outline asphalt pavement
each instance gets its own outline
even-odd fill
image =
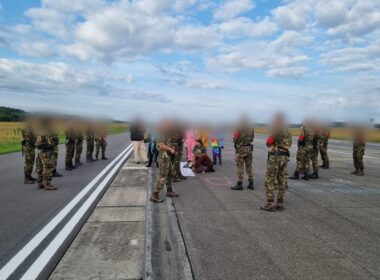
[[[109,136],[106,154],[109,160],[101,160],[89,164],[85,163],[83,166],[71,171],[64,171],[64,163],[65,149],[64,145],[60,145],[59,150],[58,171],[64,176],[60,178],[53,178],[53,184],[59,189],[56,191],[50,191],[38,190],[38,184],[28,185],[23,184],[23,159],[20,153],[14,153],[0,156],[0,256],[0,268],[11,258],[63,208],[74,197],[115,157],[130,144],[130,140],[128,132],[122,134]],[[85,162],[85,146],[82,155],[82,162]]]
[[[257,279],[380,279],[380,172],[380,146],[376,144],[368,144],[364,160],[366,176],[360,177],[349,174],[353,169],[351,143],[346,141],[329,141],[330,170],[320,170],[320,179],[307,181],[290,181],[283,212],[264,212],[258,208],[266,203],[264,181],[267,152],[264,136],[260,135],[255,140],[254,164],[256,190],[233,191],[229,188],[235,183],[236,173],[233,147],[229,141],[223,151],[223,166],[216,166],[216,173],[203,174],[175,184],[175,188],[180,197],[152,207],[153,217],[153,255],[156,259],[153,263],[154,279],[180,279],[182,259],[178,261],[178,243],[183,242],[191,269],[191,278],[199,280],[230,279],[248,280]],[[290,174],[294,171],[296,148],[293,144],[289,166]],[[180,238],[173,233],[178,226],[182,234]],[[170,222],[173,215],[177,217],[176,222]]]

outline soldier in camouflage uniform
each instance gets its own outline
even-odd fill
[[[39,188],[47,190],[56,190],[57,188],[52,185],[51,182],[52,178],[52,174],[54,167],[53,159],[54,143],[53,135],[49,132],[51,131],[50,126],[50,119],[43,119],[41,122],[41,127],[37,137],[36,146],[38,150],[36,163],[37,169]]]
[[[52,156],[53,166],[54,167],[53,172],[53,177],[62,177],[62,175],[61,174],[57,172],[58,157],[59,151],[59,138],[57,130],[51,128],[50,134],[52,135],[53,143],[53,152]]]
[[[32,174],[35,161],[36,136],[34,130],[32,126],[32,120],[28,117],[26,121],[26,126],[22,131],[22,143],[21,141],[22,148],[22,152],[25,160],[24,161],[24,183],[27,184],[33,184],[36,180],[36,178],[32,178]]]
[[[86,130],[86,161],[87,163],[92,162],[94,161],[93,156],[92,157],[94,150],[94,145],[95,137],[93,128],[89,125]]]
[[[314,131],[314,137],[312,142],[313,148],[311,156],[312,165],[313,169],[313,173],[310,175],[310,179],[319,179],[319,172],[318,168],[319,168],[318,164],[319,146],[321,132],[319,128],[315,124]]]
[[[269,149],[266,175],[265,180],[266,195],[267,199],[267,204],[259,209],[269,211],[274,211],[275,209],[282,211],[284,207],[285,192],[287,179],[287,164],[289,156],[289,152],[292,142],[292,135],[288,128],[285,127],[285,122],[283,116],[279,115],[275,117],[272,134],[267,138],[267,146]],[[276,207],[274,204],[275,196],[274,192],[275,184],[278,184],[278,189],[277,202]]]
[[[79,126],[77,126],[75,132],[76,137],[75,146],[75,157],[74,155],[75,161],[75,166],[78,167],[82,165],[84,165],[83,164],[80,159],[81,159],[82,149],[83,151],[83,140],[84,140],[82,128]]]
[[[359,176],[364,176],[364,169],[363,158],[365,151],[366,142],[365,137],[365,133],[363,129],[359,128],[355,128],[354,130],[353,145],[353,159],[355,170],[350,173]]]
[[[95,137],[96,149],[95,160],[98,160],[98,158],[100,150],[101,150],[102,157],[100,158],[103,160],[107,160],[107,157],[105,157],[105,152],[107,144],[106,138],[107,136],[107,128],[105,127],[100,127],[96,130]]]
[[[254,129],[245,121],[243,121],[239,129],[234,133],[234,137],[233,139],[235,147],[236,155],[237,177],[237,184],[230,189],[235,190],[243,190],[244,168],[245,167],[248,178],[249,185],[248,183],[247,189],[254,190],[254,177],[252,159],[253,161],[253,145],[252,143],[254,139]]]
[[[326,128],[326,127],[322,129],[322,132],[320,136],[319,146],[319,150],[321,155],[321,158],[323,163],[320,167],[323,169],[329,169],[329,159],[327,151],[328,147],[328,141],[330,137],[330,132],[329,128]]]
[[[310,166],[311,156],[313,152],[313,146],[314,132],[308,125],[304,125],[301,129],[301,132],[298,139],[297,162],[296,169],[294,175],[289,179],[299,179],[302,172],[304,175],[301,179],[309,180],[309,170]]]
[[[170,146],[172,142],[171,136],[173,127],[168,123],[162,123],[160,129],[160,133],[157,139],[157,146],[159,153],[158,157],[159,169],[159,174],[153,191],[150,200],[155,203],[160,203],[162,201],[159,196],[160,191],[166,186],[167,190],[166,197],[178,197],[179,195],[175,193],[172,187],[172,181],[173,179],[172,174],[173,170],[172,163],[176,152],[174,148]]]
[[[74,166],[73,164],[73,160],[75,151],[75,146],[76,138],[75,131],[73,127],[73,125],[69,125],[65,132],[66,138],[65,144],[66,148],[66,153],[65,160],[66,170],[70,171],[76,168]]]
[[[172,133],[171,141],[172,141],[170,145],[176,151],[175,156],[173,162],[173,182],[178,182],[182,180],[186,180],[187,178],[181,174],[181,169],[180,164],[182,159],[183,153],[184,133],[182,129],[181,129],[177,124]]]

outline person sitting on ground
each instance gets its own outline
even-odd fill
[[[198,139],[193,149],[194,158],[193,167],[193,171],[197,173],[214,172],[216,172],[215,171],[213,167],[213,162],[210,158],[207,153],[207,149],[203,146],[202,140]]]

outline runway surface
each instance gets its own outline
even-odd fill
[[[235,167],[233,146],[229,142],[223,152],[224,165],[216,167],[216,173],[198,175],[176,184],[175,189],[181,196],[173,200],[173,204],[153,205],[153,244],[158,243],[152,250],[157,259],[152,265],[158,279],[180,279],[178,275],[184,275],[184,270],[179,268],[184,261],[178,261],[178,240],[183,239],[187,254],[182,254],[182,258],[188,258],[194,279],[200,280],[227,279],[251,280],[258,279],[380,279],[380,145],[368,144],[364,159],[366,176],[360,177],[349,174],[353,170],[351,142],[341,141],[330,141],[329,148],[331,170],[320,170],[320,179],[307,181],[290,181],[285,204],[286,209],[282,212],[264,212],[258,208],[265,203],[264,179],[267,155],[264,136],[259,135],[255,140],[254,164],[255,170],[255,190],[233,191],[229,189],[235,182]],[[296,148],[295,143],[291,151],[290,174],[294,171]],[[180,238],[173,233],[178,226],[181,232]],[[172,222],[173,211],[178,220],[178,225]]]
[[[59,150],[58,171],[64,176],[60,178],[53,178],[53,184],[59,189],[56,191],[50,191],[38,190],[38,184],[28,185],[23,184],[23,159],[20,153],[16,153],[0,156],[0,225],[0,268],[33,237],[37,233],[74,197],[117,155],[130,144],[129,133],[124,133],[117,135],[109,136],[106,155],[110,160],[100,160],[96,162],[85,165],[72,171],[64,171],[64,163],[65,149],[64,145],[60,145]],[[85,162],[85,146],[82,155],[82,162]]]

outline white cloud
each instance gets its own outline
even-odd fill
[[[272,11],[272,13],[275,19],[279,24],[283,28],[287,30],[301,30],[305,28],[307,24],[309,19],[308,15],[312,9],[311,1],[307,0],[303,1],[296,0],[291,2],[287,5],[276,8]]]
[[[318,24],[324,27],[331,28],[342,24],[346,22],[348,17],[348,11],[344,1],[340,0],[335,0],[331,1],[321,1],[316,5],[315,14],[316,19]]]
[[[223,3],[215,10],[214,14],[214,18],[218,20],[222,20],[231,19],[239,15],[247,12],[251,10],[255,7],[255,4],[250,0],[228,0]]]
[[[263,36],[267,36],[271,35],[276,32],[278,28],[276,24],[271,21],[266,16],[262,21],[254,22],[248,18],[242,17],[238,18],[223,22],[219,26],[220,31],[227,36],[235,37],[244,36],[258,37]]]

